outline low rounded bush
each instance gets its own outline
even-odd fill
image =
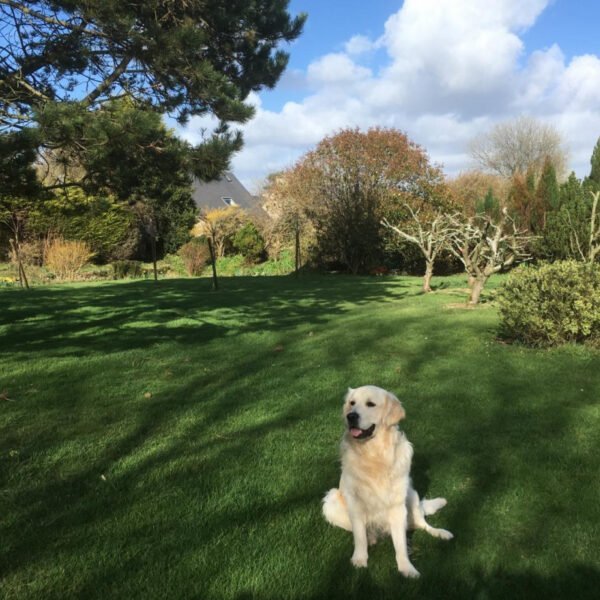
[[[200,275],[205,266],[210,263],[210,253],[207,241],[203,235],[192,239],[181,247],[178,253],[183,262],[188,275],[195,276]]]
[[[143,275],[143,267],[141,261],[127,260],[119,260],[112,263],[114,279],[135,278],[141,278]]]
[[[592,266],[574,261],[561,261],[550,264],[542,264],[538,266],[521,266],[512,272],[499,294],[499,304],[502,321],[501,328],[503,336],[533,346],[553,346],[566,343],[575,343],[587,341],[600,342],[600,266]]]
[[[248,262],[253,263],[259,262],[265,259],[266,251],[265,241],[255,225],[252,223],[248,223],[235,233],[233,240],[233,246]]]

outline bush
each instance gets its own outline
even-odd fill
[[[505,336],[532,346],[553,346],[565,343],[600,341],[600,268],[573,261],[564,261],[551,264],[542,264],[538,267],[523,266],[513,271],[499,294],[500,312],[502,319],[502,331]]]
[[[210,261],[210,253],[207,242],[204,236],[194,238],[182,246],[179,250],[179,254],[184,264],[187,273],[192,276],[196,276],[200,275],[203,269]]]
[[[141,261],[127,260],[119,260],[112,263],[113,271],[113,275],[114,279],[135,278],[140,278],[144,275]]]
[[[43,263],[43,259],[45,248],[44,242],[41,240],[32,240],[34,241],[22,242],[19,246],[19,254],[22,264],[26,266],[41,266]],[[17,263],[17,257],[13,249],[11,248],[9,256],[12,263],[16,265]]]
[[[49,242],[45,250],[44,262],[46,267],[60,279],[72,280],[75,279],[81,269],[91,260],[94,255],[89,246],[86,242],[73,240],[64,240],[61,238],[55,238]]]
[[[252,263],[262,262],[266,255],[266,249],[264,240],[257,228],[253,223],[246,223],[235,235],[233,239],[233,245],[236,250],[243,255],[247,262]]]
[[[56,233],[65,238],[72,240],[81,240],[87,242],[94,253],[94,261],[101,263],[131,258],[137,251],[140,236],[134,214],[127,206],[110,196],[89,196],[79,189],[68,189],[64,191],[57,191],[55,195],[38,203],[37,208],[30,213],[28,225],[32,232],[44,237],[51,233]]]

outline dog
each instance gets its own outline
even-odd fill
[[[404,433],[396,426],[406,416],[402,404],[394,394],[376,386],[368,385],[354,389],[349,388],[344,401],[343,414],[346,430],[341,443],[342,472],[339,487],[329,490],[323,500],[323,512],[326,520],[333,525],[352,532],[354,539],[354,551],[350,562],[356,567],[367,567],[369,545],[375,544],[379,536],[391,534],[399,572],[407,577],[419,577],[419,573],[408,558],[406,534],[407,528],[424,530],[433,536],[448,540],[454,536],[447,530],[431,527],[424,517],[433,514],[447,504],[445,498],[425,499],[421,501],[411,482],[410,473],[413,450]]]

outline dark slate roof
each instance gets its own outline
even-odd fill
[[[193,198],[199,209],[206,209],[223,208],[229,205],[237,206],[250,211],[260,209],[257,198],[251,195],[248,191],[235,176],[232,172],[225,172],[220,179],[206,183],[196,179],[193,184]]]

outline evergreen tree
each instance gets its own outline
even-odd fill
[[[573,259],[582,260],[582,252],[586,254],[589,234],[590,204],[587,197],[585,187],[572,171],[567,181],[560,186],[560,209],[548,213],[546,226],[543,233],[543,237],[540,243],[540,252],[546,258],[553,260]]]
[[[281,43],[293,41],[301,32],[306,15],[293,18],[288,14],[288,0],[230,0],[224,2],[152,0],[0,0],[0,44],[4,51],[0,63],[0,123],[7,133],[0,136],[0,160],[5,163],[4,151],[9,144],[6,135],[15,135],[25,127],[36,135],[20,136],[19,141],[30,151],[52,148],[82,154],[95,151],[101,142],[94,134],[98,131],[95,120],[103,121],[103,107],[111,100],[125,96],[138,108],[176,117],[182,124],[193,115],[212,115],[221,123],[215,133],[196,149],[185,150],[196,159],[195,173],[207,179],[217,176],[227,165],[231,154],[241,147],[241,135],[228,130],[229,123],[243,123],[253,116],[253,108],[245,101],[250,92],[275,85],[287,64],[288,55],[277,48]],[[15,148],[13,161],[26,155],[22,149]],[[27,178],[26,168],[19,171]],[[143,149],[152,152],[152,146]]]
[[[594,149],[591,158],[591,170],[590,175],[586,178],[585,182],[588,187],[591,191],[595,191],[600,190],[600,139],[599,137]]]
[[[537,186],[535,197],[535,208],[534,212],[535,218],[532,222],[532,230],[539,235],[546,226],[547,216],[550,212],[558,210],[560,205],[560,195],[558,182],[556,176],[556,172],[554,167],[550,160],[546,160],[544,164],[540,179]]]
[[[485,215],[489,217],[493,220],[498,220],[501,213],[500,203],[494,194],[493,189],[489,187],[484,199],[479,201],[477,205],[476,211],[478,214]]]

